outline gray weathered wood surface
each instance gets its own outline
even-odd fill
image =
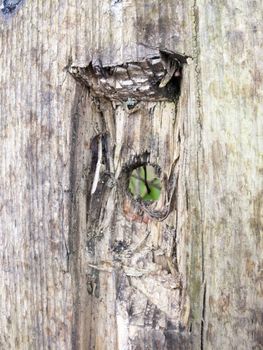
[[[261,1],[138,1],[132,0],[112,1],[60,1],[24,1],[15,13],[0,18],[0,160],[1,166],[0,189],[0,349],[120,349],[262,349],[262,150],[263,108],[262,101],[263,11]],[[157,102],[154,111],[149,103],[145,103],[140,111],[129,115],[123,106],[118,106],[114,112],[108,103],[98,102],[84,86],[74,80],[68,72],[70,66],[86,67],[92,60],[100,59],[105,66],[140,60],[156,52],[161,47],[191,56],[193,61],[184,67],[180,99],[177,106],[172,102]],[[151,161],[160,165],[163,175],[177,174],[176,205],[164,222],[144,219],[142,223],[131,219],[131,207],[121,194],[122,165],[132,160],[132,155],[149,151]],[[103,132],[109,137],[109,159],[114,177],[98,183],[98,191],[91,197],[93,154],[96,150],[96,139]],[[173,254],[176,240],[176,260]]]

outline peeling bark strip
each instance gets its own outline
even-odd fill
[[[150,57],[140,62],[130,62],[115,66],[103,66],[100,60],[90,63],[89,66],[84,68],[72,66],[70,68],[70,73],[77,79],[82,81],[93,91],[95,95],[102,97],[106,97],[112,100],[126,101],[131,109],[135,103],[136,105],[136,100],[144,101],[173,100],[177,98],[180,92],[180,85],[182,74],[182,67],[187,61],[187,57],[171,51],[165,50],[160,50],[159,55]]]

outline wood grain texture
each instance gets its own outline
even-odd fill
[[[181,1],[83,1],[79,0],[57,1],[39,1],[34,2],[24,1],[12,15],[0,18],[0,114],[0,263],[1,267],[0,286],[0,347],[4,349],[168,349],[260,349],[262,345],[262,265],[262,159],[259,154],[262,150],[262,6],[260,1],[237,2]],[[140,60],[156,51],[161,46],[193,57],[192,63],[184,68],[180,99],[176,107],[172,102],[145,103],[140,112],[128,115],[125,106],[112,107],[108,102],[98,102],[86,88],[75,81],[66,71],[70,65],[85,67],[93,60],[100,59],[105,66]],[[176,200],[168,218],[161,223],[151,219],[146,222],[131,221],[127,216],[133,209],[125,201],[122,179],[124,174],[122,166],[134,160],[134,155],[149,152],[151,162],[159,164],[164,175],[177,174]],[[89,195],[93,181],[92,174],[96,165],[97,143],[101,134],[108,143],[108,165],[112,171],[107,175],[102,167],[98,190],[93,197]],[[174,273],[174,252],[170,251],[176,241],[176,267]],[[171,167],[178,154],[178,163]]]
[[[262,345],[262,310],[259,305],[262,301],[262,220],[262,132],[263,110],[261,101],[263,96],[262,79],[262,63],[259,59],[263,52],[262,41],[262,27],[260,23],[263,12],[261,3],[253,1],[237,3],[216,1],[212,3],[200,1],[196,8],[199,19],[197,37],[197,43],[200,54],[199,58],[200,104],[200,123],[202,127],[200,157],[202,164],[200,177],[200,194],[204,227],[204,280],[206,284],[206,302],[204,336],[204,347],[208,349],[220,348],[259,349]],[[202,15],[206,7],[206,16]]]
[[[175,188],[178,175],[177,162],[180,150],[178,136],[179,129],[176,114],[175,103],[145,103],[139,110],[127,112],[121,104],[114,111],[109,102],[99,101],[95,108],[87,113],[94,118],[87,121],[98,128],[90,131],[94,134],[91,139],[101,142],[97,135],[107,135],[107,146],[104,152],[105,162],[101,165],[100,180],[95,193],[91,195],[91,182],[87,182],[80,195],[76,212],[80,214],[80,208],[87,205],[84,216],[76,214],[83,226],[77,228],[78,232],[86,232],[85,236],[80,237],[83,247],[86,247],[83,259],[88,285],[80,285],[85,290],[88,301],[78,310],[80,325],[85,323],[80,317],[88,318],[91,335],[88,341],[88,348],[105,348],[135,349],[142,346],[146,334],[153,329],[163,349],[165,342],[164,330],[171,331],[178,330],[179,326],[184,330],[185,326],[181,321],[182,305],[182,283],[180,273],[178,272],[173,250],[176,244],[176,213],[174,209],[164,223],[160,223],[147,212],[139,210],[129,196],[127,188],[127,170],[135,164],[140,164],[146,160],[152,164],[157,164],[162,170],[162,179],[168,178],[167,188],[163,188],[163,198],[157,203],[157,213],[162,212],[166,203],[166,196],[172,195]],[[94,159],[91,154],[91,160],[80,180],[94,178],[95,167],[92,163]],[[78,132],[83,133],[83,126]],[[157,332],[159,328],[164,329]]]

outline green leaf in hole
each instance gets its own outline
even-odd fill
[[[146,201],[155,201],[159,199],[161,190],[161,186],[160,179],[156,176],[155,169],[151,166],[141,166],[135,169],[134,169],[130,177],[129,184],[129,190],[132,195],[136,198],[140,198]]]

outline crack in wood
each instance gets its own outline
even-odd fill
[[[205,337],[204,330],[205,321],[206,305],[206,284],[204,281],[203,288],[203,294],[202,307],[202,311],[201,328],[201,335],[200,339],[201,341],[200,350],[204,350],[204,335]]]

